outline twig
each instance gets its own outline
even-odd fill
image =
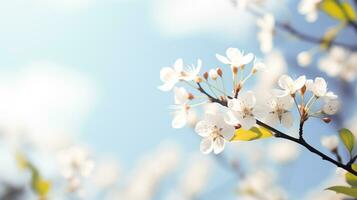
[[[330,46],[332,45],[341,46],[352,51],[357,51],[357,44],[355,45],[348,44],[340,42],[334,40],[330,41],[325,40],[327,39],[312,36],[299,31],[290,24],[285,22],[275,21],[275,24],[278,29],[279,27],[279,30],[284,31],[297,38],[303,41],[307,42],[321,45],[322,44],[328,42]],[[255,16],[260,18],[264,16],[264,14],[259,12],[255,10],[248,6],[247,10],[249,13]],[[351,22],[348,23],[351,25]]]
[[[302,136],[304,122],[300,123],[299,133],[300,137],[298,138],[293,137],[282,132],[257,119],[256,118],[256,123],[261,126],[273,132],[275,137],[285,139],[294,142],[303,146],[311,152],[321,157],[322,159],[327,161],[337,166],[338,167],[342,168],[351,173],[357,176],[357,171],[356,171],[352,168],[352,164],[357,158],[357,156],[353,157],[347,164],[344,164],[326,155],[309,144],[308,144]],[[219,103],[223,106],[227,107],[227,103],[226,101],[222,101],[213,97],[209,94],[201,87],[200,83],[197,83],[198,86],[200,91],[204,94],[213,102]]]

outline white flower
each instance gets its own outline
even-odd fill
[[[201,121],[196,124],[195,131],[203,138],[201,142],[200,147],[201,152],[207,154],[213,151],[216,154],[222,152],[225,146],[225,142],[230,140],[233,136],[235,131],[234,127],[224,122],[223,117],[222,115],[218,114],[213,115],[211,114],[206,114],[205,119]]]
[[[229,124],[236,126],[239,124],[241,125],[243,129],[248,130],[253,127],[256,123],[256,121],[255,117],[257,116],[261,116],[261,111],[260,111],[255,108],[256,100],[256,99],[252,91],[248,91],[247,93],[241,96],[240,96],[236,99],[230,99],[228,102],[228,108],[230,109],[227,113],[226,122]]]
[[[89,154],[89,152],[85,149],[81,147],[75,146],[72,147],[64,150],[59,153],[58,158],[60,169],[60,171],[63,176],[68,182],[69,190],[72,191],[79,191],[82,181],[83,178],[90,176],[94,168],[94,162],[90,159]]]
[[[304,51],[300,52],[297,56],[297,61],[300,66],[305,67],[306,67],[311,64],[312,60],[312,56],[310,52],[308,51]]]
[[[172,123],[172,127],[175,128],[181,128],[185,126],[189,119],[189,110],[190,108],[188,104],[189,98],[188,100],[189,95],[184,87],[179,87],[181,88],[175,87],[174,91],[174,95],[175,105],[171,107],[175,110],[173,114],[174,115]]]
[[[273,15],[271,14],[265,14],[264,17],[257,20],[257,25],[260,29],[260,30],[257,35],[258,39],[260,43],[260,48],[263,53],[270,53],[273,48],[273,40],[275,24],[275,19]]]
[[[290,76],[286,75],[282,75],[279,79],[278,83],[279,85],[283,90],[278,96],[294,95],[296,92],[304,86],[306,81],[306,77],[305,76],[301,76],[297,79],[294,81]]]
[[[236,48],[228,48],[226,51],[226,56],[228,57],[221,56],[223,55],[216,54],[217,59],[221,61],[222,63],[231,65],[232,69],[234,67],[242,67],[247,64],[251,62],[253,60],[254,56],[252,53],[247,53],[249,54],[243,55],[245,54],[238,49]]]
[[[336,149],[338,145],[339,141],[337,136],[335,135],[331,135],[329,136],[325,136],[321,137],[321,142],[322,146],[323,146],[328,149],[332,151]]]
[[[338,112],[338,111],[340,107],[340,102],[337,100],[330,100],[328,101],[324,104],[324,105],[322,109],[325,114],[332,115]]]
[[[300,14],[305,15],[306,20],[309,22],[314,22],[317,20],[318,14],[318,6],[322,0],[301,0],[298,6],[298,10]]]
[[[209,71],[209,75],[212,80],[216,80],[218,77],[217,71],[214,69],[210,69]]]
[[[192,65],[192,66],[185,70],[184,71],[183,64],[183,60],[178,58],[175,62],[173,67],[164,67],[160,72],[160,79],[161,79],[163,83],[164,84],[158,87],[158,88],[163,91],[170,91],[175,85],[175,84],[181,80],[190,81],[194,80],[198,74],[201,68],[202,64],[201,60],[198,60],[197,66],[196,67]]]
[[[336,95],[332,92],[328,92],[327,89],[327,85],[326,81],[322,78],[321,77],[317,77],[316,76],[315,81],[309,80],[306,81],[306,89],[313,92],[314,95],[319,98],[323,98],[327,101],[335,99],[337,99],[337,95]]]
[[[254,62],[252,70],[253,73],[256,73],[258,71],[264,70],[266,69],[266,65],[262,62],[261,61],[257,61],[257,59],[255,59]]]
[[[286,96],[284,97],[279,97],[272,99],[270,103],[269,104],[269,111],[265,121],[267,123],[270,125],[274,125],[278,123],[278,122],[282,124],[284,127],[289,128],[293,125],[293,116],[291,112],[289,110],[293,107],[294,103],[294,99],[290,96]]]
[[[319,60],[318,65],[319,69],[324,72],[328,75],[332,77],[338,77],[342,79],[343,80],[348,81],[350,82],[355,80],[356,79],[357,71],[357,53],[352,53],[349,51],[341,47],[335,46],[330,49],[330,50],[327,56],[324,57]]]
[[[165,67],[161,69],[160,74],[160,79],[162,80],[163,84],[164,85],[159,86],[159,89],[163,91],[168,91],[172,89],[179,80],[179,75],[183,69],[183,60],[181,59],[177,59],[175,62],[173,67]]]

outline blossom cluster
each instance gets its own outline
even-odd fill
[[[223,151],[226,142],[231,141],[237,129],[241,129],[248,130],[257,126],[257,120],[260,120],[270,126],[280,125],[286,128],[292,128],[296,121],[302,123],[312,117],[319,118],[328,123],[332,120],[328,116],[336,113],[340,105],[336,94],[328,90],[326,81],[321,77],[316,77],[314,80],[308,79],[303,75],[295,79],[285,74],[280,77],[277,84],[278,88],[272,89],[271,96],[267,99],[257,99],[260,91],[245,90],[247,81],[258,72],[268,71],[265,64],[258,59],[253,53],[245,53],[236,48],[228,48],[225,55],[215,54],[218,60],[229,67],[230,74],[228,77],[224,72],[226,68],[220,68],[210,69],[200,74],[202,66],[202,61],[198,59],[197,66],[184,67],[183,59],[178,59],[172,67],[165,67],[160,72],[160,76],[163,84],[158,88],[163,91],[174,91],[173,119],[172,124],[172,128],[181,128],[190,123],[192,110],[201,105],[205,105],[215,103],[221,105],[222,109],[218,112],[212,113],[206,113],[203,119],[195,123],[195,130],[199,136],[203,138],[200,145],[200,151],[206,154],[213,152],[217,154]],[[197,95],[181,86],[176,86],[180,83],[184,84],[200,94]],[[294,106],[299,117],[295,119],[294,114]],[[224,84],[229,80],[230,84]]]

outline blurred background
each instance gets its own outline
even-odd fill
[[[212,68],[222,65],[215,57],[216,53],[224,54],[226,48],[233,47],[252,52],[268,63],[270,73],[276,74],[288,73],[294,77],[305,74],[310,78],[318,76],[326,78],[329,88],[340,96],[344,104],[333,123],[325,124],[315,119],[306,125],[306,138],[315,146],[321,149],[320,139],[322,135],[336,134],[336,130],[347,126],[356,132],[356,80],[346,81],[336,77],[331,77],[317,67],[319,58],[327,55],[327,51],[316,50],[316,45],[292,37],[287,33],[276,31],[273,50],[268,53],[261,53],[256,33],[258,29],[255,16],[238,9],[236,1],[222,0],[51,0],[14,0],[0,2],[0,148],[0,199],[40,199],[36,193],[46,193],[47,199],[122,199],[127,200],[208,199],[342,199],[331,192],[323,191],[331,182],[336,185],[340,180],[336,175],[336,167],[324,161],[302,148],[274,139],[231,143],[221,156],[204,155],[199,152],[199,138],[192,128],[172,129],[169,105],[173,104],[173,97],[156,89],[160,85],[159,72],[162,67],[171,66],[177,58],[183,58],[186,64],[195,63],[198,58],[203,59],[203,68]],[[328,28],[339,23],[321,12],[316,23],[308,23],[298,11],[298,1],[286,0],[267,0],[263,9],[274,14],[277,21],[289,22],[298,30],[321,38]],[[357,37],[353,29],[347,27],[340,32],[335,40],[349,44],[357,43]],[[301,51],[312,51],[314,59],[309,67],[300,67],[296,57]],[[253,185],[265,192],[275,191],[270,198],[248,195],[249,187],[242,189],[246,185]],[[70,159],[80,160],[80,172],[73,172],[67,165]],[[34,168],[40,172],[43,183],[33,187]],[[19,160],[27,166],[30,170],[19,168]],[[241,170],[248,176],[242,179]],[[283,194],[275,198],[274,193]],[[294,133],[298,126],[289,132]]]

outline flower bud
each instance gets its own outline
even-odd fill
[[[321,119],[326,123],[329,123],[333,120],[331,118],[327,117]]]
[[[217,68],[216,70],[218,75],[221,77],[223,76],[223,73],[221,68]]]
[[[201,83],[203,81],[201,77],[197,76],[196,75],[195,82],[197,83]]]
[[[194,99],[194,95],[192,93],[188,93],[188,98],[189,100],[193,100]]]
[[[208,72],[205,72],[203,75],[203,77],[207,80],[209,75]]]
[[[335,135],[331,135],[329,136],[325,136],[321,137],[321,142],[322,146],[323,146],[331,151],[336,151],[336,150],[338,146],[339,141],[337,136]]]
[[[307,88],[305,84],[301,89],[302,90],[300,90],[302,95],[304,95],[306,91]]]
[[[209,71],[209,75],[212,80],[216,80],[218,78],[218,74],[217,74],[216,70],[212,69]]]
[[[232,69],[233,74],[236,75],[238,72],[238,67],[237,66],[233,66]]]
[[[312,56],[310,52],[308,51],[304,51],[300,52],[297,56],[297,60],[298,64],[302,67],[306,67],[311,64],[312,60]]]

